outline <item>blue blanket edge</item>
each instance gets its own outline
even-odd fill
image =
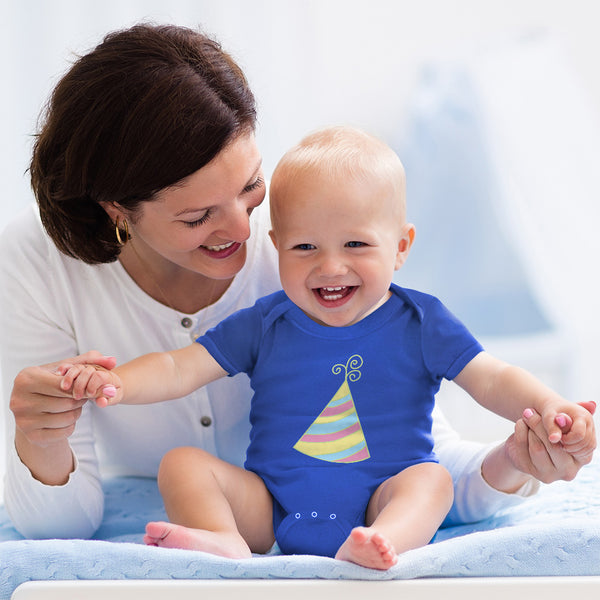
[[[142,544],[142,533],[146,521],[166,518],[154,479],[121,478],[105,482],[106,504],[104,521],[93,540],[24,540],[11,526],[4,510],[0,506],[0,599],[8,599],[19,584],[29,581],[62,580],[179,579],[314,579],[383,580],[440,577],[571,576],[600,575],[600,461],[583,468],[575,482],[560,482],[544,487],[537,496],[482,522],[440,530],[430,545],[402,554],[394,568],[387,571],[376,571],[334,559],[312,556],[261,555],[245,560],[231,560],[200,552],[149,547]]]

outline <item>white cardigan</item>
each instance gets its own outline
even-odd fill
[[[14,450],[14,417],[7,407],[14,377],[24,367],[52,362],[94,349],[123,362],[148,352],[183,347],[235,310],[253,304],[256,299],[279,288],[276,253],[268,237],[269,221],[267,201],[252,213],[252,238],[248,241],[247,262],[221,300],[194,315],[183,315],[153,300],[134,283],[119,262],[91,266],[61,254],[44,233],[35,207],[30,207],[5,229],[0,239],[0,325],[2,388],[7,432],[5,494],[5,506],[16,528],[27,538],[90,537],[100,524],[104,510],[100,477],[117,475],[155,477],[161,457],[171,448],[182,445],[197,445],[234,464],[243,465],[249,430],[248,412],[251,392],[246,375],[221,379],[180,400],[143,406],[117,406],[101,410],[91,403],[85,406],[70,442],[77,464],[65,486],[46,486],[33,478]],[[435,451],[454,477],[456,498],[451,518],[461,521],[479,520],[518,498],[500,493],[487,486],[480,474],[481,462],[490,447],[460,441],[438,410],[434,415]],[[530,494],[536,486],[527,486],[520,495]]]

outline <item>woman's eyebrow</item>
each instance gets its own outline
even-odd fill
[[[181,210],[177,212],[174,216],[178,217],[187,214],[191,213],[195,213],[208,210],[209,207],[189,207],[191,208],[186,208]]]
[[[263,160],[261,156],[259,160],[256,167],[252,174],[249,178],[246,183],[246,186],[256,177],[262,166]]]

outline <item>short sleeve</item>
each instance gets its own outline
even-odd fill
[[[211,355],[230,376],[243,372],[251,376],[257,359],[259,346],[262,336],[264,320],[259,306],[255,304],[254,306],[237,311],[206,332],[203,336],[199,337],[196,341],[205,347]]]
[[[423,312],[422,344],[424,359],[427,368],[435,379],[445,378],[450,380],[454,379],[470,361],[483,350],[481,344],[477,341],[460,320],[455,317],[437,298],[429,297]]]

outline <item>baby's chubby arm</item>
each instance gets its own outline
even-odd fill
[[[553,444],[560,443],[568,453],[581,458],[589,457],[597,445],[593,418],[589,411],[577,404],[566,400],[525,370],[508,364],[486,353],[482,352],[469,362],[454,380],[459,385],[469,393],[478,403],[499,415],[515,422],[521,418],[527,409],[532,409],[540,415],[549,441]]]
[[[71,390],[74,398],[94,398],[100,407],[119,403],[132,404],[148,404],[182,397],[211,382],[227,375],[226,371],[217,363],[203,346],[196,342],[181,349],[167,352],[157,352],[144,355],[117,367],[111,371],[92,365],[75,365],[63,364],[57,369],[57,373],[62,376],[61,388],[66,391]]]

